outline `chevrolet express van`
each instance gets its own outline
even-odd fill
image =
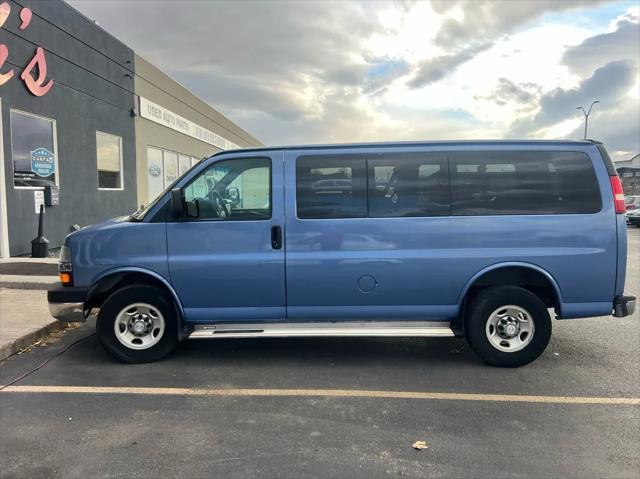
[[[52,316],[64,321],[81,321],[90,315],[97,315],[97,334],[104,348],[118,359],[129,363],[154,361],[166,355],[184,338],[387,336],[404,337],[465,337],[474,352],[489,365],[514,367],[531,362],[545,350],[552,332],[551,310],[557,319],[632,315],[636,298],[624,293],[627,248],[624,201],[620,181],[603,145],[592,141],[476,141],[367,144],[266,148],[222,152],[204,160],[185,173],[144,210],[70,233],[60,253],[60,285],[47,293]]]

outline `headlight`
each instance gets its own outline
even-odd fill
[[[59,276],[60,282],[64,285],[69,286],[73,284],[73,280],[72,273],[73,269],[72,266],[71,249],[65,245],[61,247],[60,252],[59,265],[58,263]]]
[[[69,247],[65,245],[63,245],[60,250],[59,262],[62,263],[71,263],[71,251]]]

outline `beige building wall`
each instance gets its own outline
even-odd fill
[[[137,98],[135,125],[137,176],[137,196],[139,205],[149,203],[149,175],[148,148],[152,147],[196,158],[202,158],[222,150],[215,146],[142,117],[139,110],[139,97],[142,97],[242,147],[251,147],[262,146],[261,142],[228,119],[205,102],[201,100],[160,70],[139,56],[135,55],[135,70],[134,87]]]

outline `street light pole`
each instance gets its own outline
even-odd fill
[[[592,109],[595,104],[601,102],[598,100],[594,100],[591,104],[587,112],[582,106],[575,108],[578,110],[582,110],[583,113],[585,117],[584,137],[585,141],[587,139],[588,119]]]

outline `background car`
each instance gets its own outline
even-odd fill
[[[638,226],[640,218],[640,195],[634,195],[630,196],[625,196],[625,214],[627,222],[632,225]]]
[[[637,208],[633,210],[629,210],[625,213],[627,222],[631,225],[636,226],[640,226],[640,208]]]

